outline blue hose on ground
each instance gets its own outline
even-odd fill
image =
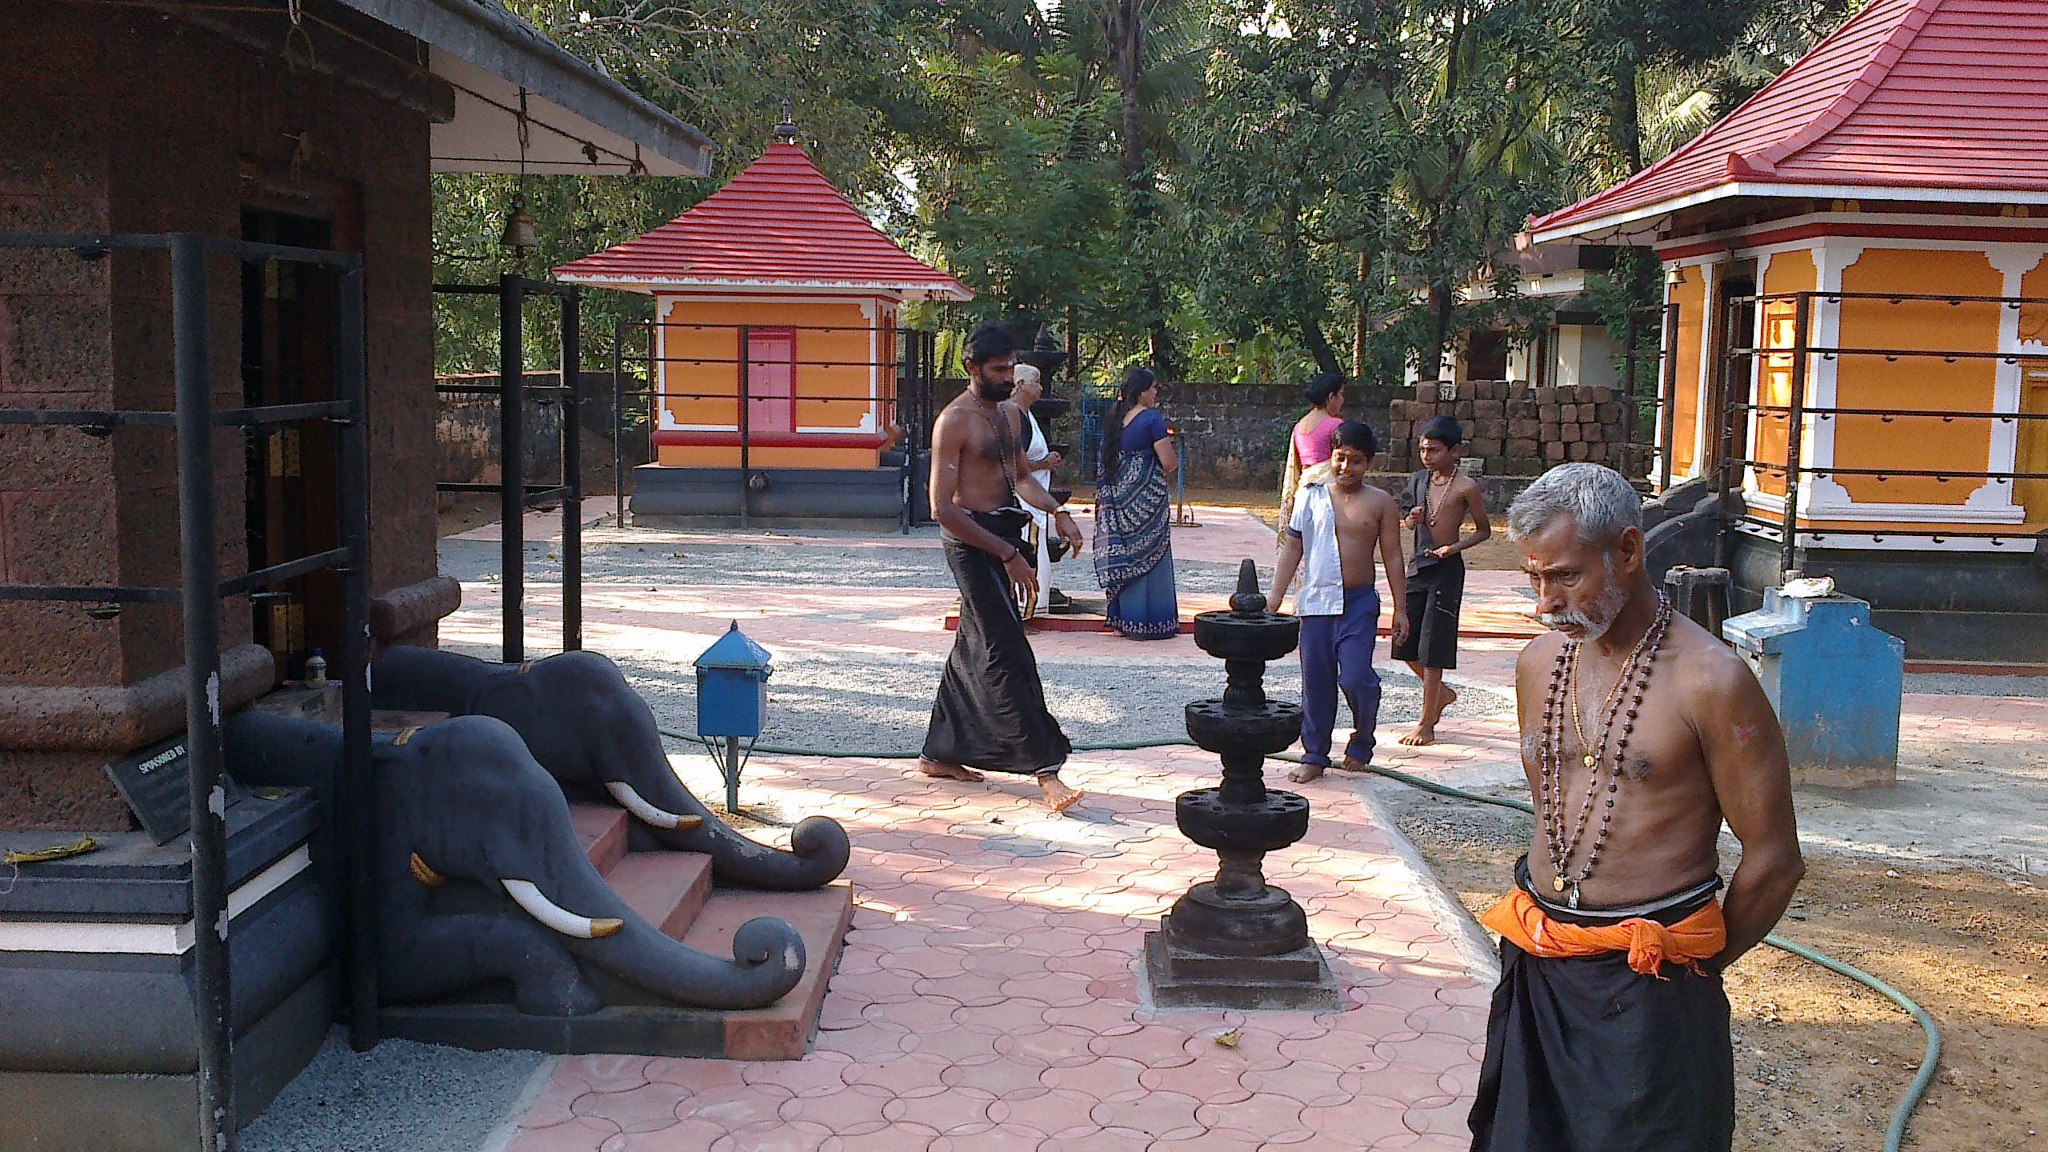
[[[1772,933],[1763,942],[1767,945],[1830,970],[1883,995],[1907,1013],[1924,1030],[1925,1047],[1918,1071],[1895,1110],[1886,1131],[1883,1152],[1900,1152],[1908,1123],[1934,1077],[1941,1054],[1941,1034],[1935,1021],[1922,1007],[1882,979],[1806,946]],[[1449,798],[1510,809],[1533,816],[1533,806],[1523,801],[1474,793],[1389,768],[1367,765],[1366,770],[1410,787]],[[777,755],[826,758],[917,759],[918,752],[814,749],[788,746],[756,745],[754,751]],[[1074,751],[1125,751],[1174,746],[1195,746],[1192,740],[1181,738],[1075,744]],[[662,727],[661,735],[695,744],[707,744],[705,738]],[[1299,764],[1297,755],[1281,754],[1271,758]]]

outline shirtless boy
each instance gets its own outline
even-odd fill
[[[1747,666],[1714,636],[1670,608],[1645,570],[1639,497],[1622,476],[1597,464],[1554,467],[1516,499],[1507,522],[1536,595],[1539,618],[1554,630],[1526,646],[1516,672],[1524,767],[1535,803],[1534,840],[1508,896],[1482,919],[1501,936],[1502,978],[1493,998],[1476,1100],[1470,1116],[1474,1152],[1727,1151],[1734,1124],[1732,1053],[1722,971],[1763,939],[1783,914],[1803,873],[1783,736],[1768,700]],[[1724,819],[1742,854],[1720,902],[1718,837]]]
[[[1491,537],[1491,526],[1479,483],[1459,473],[1465,431],[1456,419],[1441,415],[1424,424],[1419,437],[1419,455],[1425,467],[1411,479],[1407,498],[1412,506],[1404,523],[1416,532],[1415,548],[1407,568],[1406,609],[1411,625],[1407,638],[1394,644],[1393,657],[1406,663],[1424,686],[1421,716],[1415,729],[1400,740],[1404,745],[1421,746],[1433,744],[1438,720],[1458,694],[1444,682],[1443,673],[1457,667],[1457,645],[1465,570],[1461,553]],[[1461,536],[1466,520],[1472,521],[1475,531]]]
[[[1359,771],[1372,760],[1382,683],[1371,665],[1380,609],[1375,583],[1374,554],[1377,549],[1388,578],[1396,645],[1407,635],[1398,508],[1391,495],[1362,483],[1378,447],[1372,430],[1362,423],[1344,422],[1334,431],[1331,460],[1306,471],[1282,545],[1270,605],[1278,612],[1299,568],[1303,575],[1296,605],[1301,627],[1299,648],[1303,679],[1302,762],[1288,776],[1297,784],[1318,778],[1329,767],[1337,692],[1340,688],[1352,712],[1354,728],[1344,756],[1344,767]]]

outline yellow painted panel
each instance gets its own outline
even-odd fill
[[[2040,418],[2019,422],[2015,473],[2048,474],[2048,365],[2028,369],[2023,373],[2020,411]],[[2025,507],[2028,521],[2048,520],[2048,480],[2035,479],[2016,482],[2016,499]]]
[[[1677,270],[1681,281],[1667,288],[1667,302],[1677,305],[1678,327],[1670,393],[1673,406],[1671,456],[1673,476],[1689,476],[1699,464],[1695,446],[1699,431],[1703,351],[1705,304],[1703,271],[1696,266]]]
[[[876,371],[875,334],[858,301],[789,301],[757,302],[664,297],[661,304],[660,373],[664,403],[677,423],[687,426],[737,427],[741,326],[794,332],[793,392],[797,427],[850,430],[860,427],[870,410],[871,383]]]
[[[749,455],[751,468],[795,468],[841,470],[870,470],[878,467],[878,454],[874,449],[851,448],[754,448]],[[658,447],[656,463],[667,467],[738,468],[740,463],[738,447],[662,445]]]
[[[1903,356],[1894,359],[1866,355],[1840,359],[1836,406],[1850,408],[1991,411],[1995,398],[1996,360]],[[1989,469],[1989,421],[1838,417],[1834,461],[1844,468],[1896,468],[1972,472]],[[1840,343],[1844,348],[1990,352],[1998,350],[1999,304],[1872,300],[1843,301]],[[1983,253],[1870,248],[1844,270],[1842,288],[1848,292],[1998,297],[2003,294],[2003,278]],[[1838,481],[1858,502],[1960,505],[1986,482],[1917,477],[1843,476]]]
[[[1796,344],[1797,299],[1768,299],[1768,297],[1814,290],[1818,283],[1817,267],[1810,249],[1773,254],[1764,273],[1761,294],[1767,298],[1760,305],[1762,324],[1760,349],[1791,348]],[[1792,354],[1765,354],[1757,358],[1756,405],[1788,406],[1793,394],[1796,359]],[[1788,459],[1789,417],[1782,413],[1755,413],[1750,458],[1766,464],[1784,465]],[[1781,496],[1788,490],[1784,471],[1760,467],[1752,469],[1752,482],[1763,492]],[[1809,304],[1808,341],[1812,343],[1813,319],[1818,310]],[[1806,393],[1810,403],[1813,388],[1809,377]],[[1814,361],[1810,356],[1806,368],[1810,374]]]

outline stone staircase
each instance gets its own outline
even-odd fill
[[[693,852],[628,852],[626,813],[605,805],[571,804],[571,817],[586,853],[614,891],[639,915],[685,945],[715,956],[730,957],[734,933],[750,919],[767,915],[790,923],[803,938],[808,963],[801,981],[778,1002],[765,1008],[729,1011],[681,1007],[595,974],[608,1006],[580,1018],[527,1016],[505,1003],[473,1001],[384,1008],[380,1016],[385,1036],[477,1049],[520,1048],[560,1053],[615,1053],[756,1060],[793,1060],[802,1058],[816,1029],[829,978],[838,962],[852,912],[852,888],[844,881],[810,892],[769,892],[713,887],[710,857]]]

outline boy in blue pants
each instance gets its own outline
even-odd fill
[[[1352,710],[1354,729],[1343,758],[1347,768],[1358,769],[1371,762],[1382,682],[1371,665],[1381,605],[1375,588],[1374,551],[1378,552],[1389,582],[1394,643],[1399,644],[1407,635],[1400,513],[1393,496],[1363,483],[1378,448],[1372,430],[1362,423],[1344,422],[1335,433],[1329,463],[1306,472],[1284,540],[1269,604],[1278,612],[1299,568],[1302,578],[1295,609],[1301,625],[1299,648],[1303,680],[1302,763],[1288,775],[1297,784],[1319,778],[1329,765],[1339,689]]]

